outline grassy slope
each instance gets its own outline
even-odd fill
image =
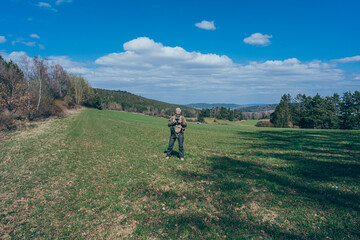
[[[360,238],[359,222],[360,198],[360,131],[316,130],[256,128],[251,124],[239,126],[208,124],[197,125],[190,122],[185,139],[185,161],[181,162],[175,156],[166,162],[163,155],[168,142],[169,130],[166,126],[166,119],[154,118],[132,113],[109,111],[86,110],[64,119],[53,121],[38,128],[16,135],[0,146],[0,238],[11,235],[15,238],[106,238],[110,239],[127,238],[154,238],[225,239],[269,237],[291,239]]]
[[[182,113],[186,115],[193,116],[196,111],[195,109],[187,106],[178,105],[176,104],[172,104],[147,98],[133,94],[128,92],[103,89],[94,89],[100,98],[102,102],[107,104],[113,102],[123,105],[124,109],[127,107],[136,107],[138,112],[142,112],[147,110],[147,108],[154,109],[158,109],[159,111],[164,110],[168,110],[171,112],[175,112],[176,107],[181,107]]]

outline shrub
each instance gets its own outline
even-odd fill
[[[274,127],[274,125],[268,120],[261,120],[263,121],[258,121],[255,126],[258,127]]]
[[[6,130],[6,129],[10,130],[15,128],[16,127],[14,123],[14,118],[12,113],[6,109],[5,111],[0,112],[0,130]]]

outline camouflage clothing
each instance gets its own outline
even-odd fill
[[[169,127],[177,125],[179,125],[184,128],[188,125],[187,124],[185,117],[181,115],[175,115],[171,117],[168,123],[168,125]],[[173,121],[175,120],[177,119],[181,120],[181,124],[179,124],[176,122]]]
[[[176,115],[171,117],[168,123],[168,125],[170,128],[171,135],[170,136],[168,148],[167,152],[167,156],[170,157],[172,152],[173,146],[176,140],[177,139],[178,139],[179,147],[179,156],[180,158],[184,158],[184,147],[183,149],[184,136],[185,126],[186,128],[187,124],[185,117],[180,115]],[[181,120],[181,123],[177,122]]]

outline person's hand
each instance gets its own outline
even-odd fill
[[[177,122],[176,121],[176,119],[173,119],[173,123]]]
[[[178,122],[181,124],[182,122],[180,118]]]

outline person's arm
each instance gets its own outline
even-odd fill
[[[181,126],[185,128],[186,126],[187,128],[187,123],[185,117],[182,117],[182,119]]]
[[[171,117],[169,121],[168,122],[168,127],[170,127],[174,125],[175,125],[174,117]]]

